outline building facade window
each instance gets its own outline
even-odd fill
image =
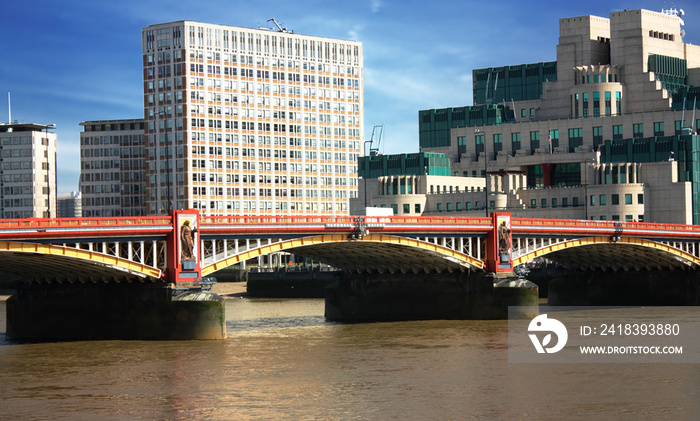
[[[621,125],[613,125],[613,140],[618,140],[623,139],[623,126]]]
[[[641,123],[635,123],[633,126],[633,138],[638,139],[644,138],[643,137],[643,124]]]
[[[603,127],[601,126],[595,126],[597,127],[593,127],[593,142],[594,150],[598,150],[599,144],[600,146],[603,142]]]
[[[466,136],[458,136],[457,138],[458,148],[458,152],[460,155],[464,153],[466,153]]]
[[[583,128],[572,128],[568,130],[569,138],[569,152],[573,153],[578,151],[579,146],[583,145]]]
[[[611,205],[619,205],[619,194],[611,194]]]
[[[597,92],[593,92],[593,104],[594,114],[593,112],[594,117],[599,117],[600,115],[600,93],[596,91]]]
[[[554,149],[559,147],[559,130],[557,129],[555,130],[550,130],[550,151],[553,151]]]
[[[654,125],[654,136],[657,137],[663,137],[664,135],[664,122],[655,122]]]
[[[539,131],[531,131],[530,134],[530,147],[532,155],[540,146],[540,144],[539,139],[540,141]]]
[[[513,156],[515,156],[516,151],[520,150],[521,148],[521,136],[519,132],[517,133],[512,133],[511,136],[512,146]]]
[[[493,135],[494,159],[496,159],[497,153],[503,149],[502,136],[502,134],[495,134]]]
[[[481,134],[479,135],[475,135],[475,151],[477,155],[478,155],[483,152],[484,152],[484,143],[485,135]]]

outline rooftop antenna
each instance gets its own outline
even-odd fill
[[[369,156],[378,156],[380,147],[384,128],[384,123],[379,124],[375,124],[372,130],[371,137],[369,141],[365,141],[365,155],[367,155],[367,150],[366,147],[369,142]],[[378,146],[374,147],[373,146],[375,139],[375,132],[378,136],[377,145]]]
[[[11,104],[10,93],[8,90],[8,124],[12,124],[11,113]]]
[[[275,26],[277,26],[279,32],[287,33],[291,32],[286,28],[281,27],[275,19],[276,18],[272,18],[267,20],[267,22],[273,21],[271,22],[273,22]],[[292,32],[294,31],[290,31]]]

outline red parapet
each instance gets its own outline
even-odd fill
[[[36,218],[5,220],[0,220],[0,239],[55,238],[76,238],[102,236],[109,234],[117,236],[140,236],[165,235],[172,230],[172,218],[168,216],[158,216],[154,217],[130,217],[108,218]]]

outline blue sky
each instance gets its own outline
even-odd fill
[[[364,52],[365,134],[368,139],[374,123],[385,123],[382,153],[416,152],[418,148],[418,110],[472,105],[471,71],[478,68],[555,60],[560,18],[587,15],[606,17],[615,10],[644,8],[655,11],[671,7],[685,9],[685,43],[700,44],[700,28],[696,23],[700,17],[700,6],[694,1],[637,1],[619,0],[578,2],[558,1],[422,1],[356,0],[352,2],[336,2],[316,0],[246,1],[225,0],[188,2],[123,0],[111,2],[76,0],[6,1],[0,19],[0,123],[8,120],[7,92],[11,92],[12,119],[25,123],[56,124],[58,139],[58,189],[60,193],[78,190],[80,122],[90,120],[140,118],[143,114],[142,102],[141,31],[144,26],[178,20],[187,20],[247,27],[270,26],[267,20],[273,18],[296,33],[362,41]]]

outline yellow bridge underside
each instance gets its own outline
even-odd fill
[[[598,236],[571,240],[548,246],[528,253],[513,259],[513,266],[528,262],[538,257],[545,256],[567,267],[606,270],[641,270],[664,269],[686,269],[700,265],[700,259],[691,254],[665,244],[639,238],[623,237],[614,242],[610,237]]]
[[[349,240],[346,234],[335,234],[333,235],[321,235],[284,241],[249,250],[214,263],[202,268],[202,275],[205,276],[231,265],[266,254],[287,251],[316,260],[347,271],[368,272],[408,272],[459,271],[471,268],[483,269],[484,263],[477,259],[445,247],[404,237],[376,234],[371,234],[355,240]]]
[[[0,242],[0,272],[15,276],[21,279],[34,280],[59,280],[72,281],[110,279],[122,279],[137,278],[154,281],[161,279],[162,273],[159,269],[125,259],[107,255],[98,252],[48,244],[16,242]]]

